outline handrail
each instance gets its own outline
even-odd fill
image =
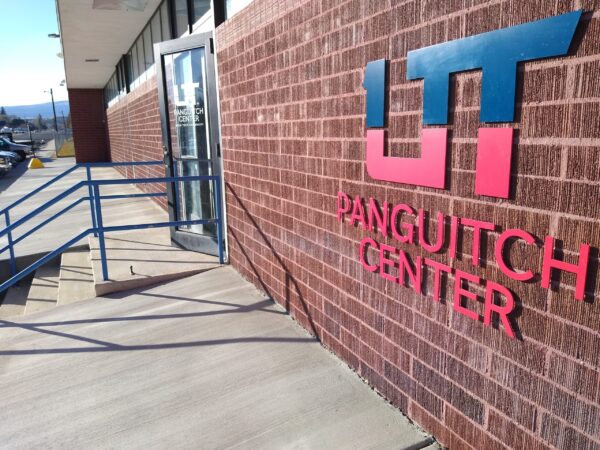
[[[105,200],[122,199],[128,198],[151,197],[163,197],[167,195],[166,193],[162,192],[158,192],[156,193],[150,193],[128,194],[123,194],[107,195],[101,196],[101,199]],[[90,199],[87,197],[85,197],[85,199]]]
[[[49,261],[63,252],[77,242],[95,232],[99,232],[99,229],[88,228],[38,260],[33,263],[4,282],[0,286],[0,292],[2,292],[27,276]],[[124,231],[132,229],[141,229],[165,227],[173,226],[171,222],[158,222],[160,223],[126,225],[105,227],[104,232],[117,231]],[[201,224],[214,222],[217,219],[205,219],[201,220],[179,221],[178,226]],[[109,279],[106,276],[105,281]]]
[[[74,244],[88,235],[94,230],[91,229],[87,229],[65,243],[56,249],[52,251],[21,271],[15,274],[10,278],[1,284],[0,285],[0,292],[2,292],[16,283],[55,257]]]
[[[8,245],[0,249],[0,253],[10,249],[10,261],[12,277],[0,285],[0,293],[11,286],[81,239],[92,233],[99,238],[100,253],[104,280],[108,280],[108,271],[104,238],[106,232],[151,228],[215,223],[217,227],[217,241],[220,264],[224,262],[224,252],[222,238],[223,226],[220,176],[212,175],[184,176],[123,179],[103,179],[93,180],[91,176],[91,167],[141,166],[162,165],[163,161],[141,161],[139,162],[93,163],[85,163],[77,164],[15,202],[1,210],[0,214],[5,214],[6,227],[0,231],[0,237],[8,235]],[[109,185],[168,183],[192,182],[190,181],[210,181],[214,183],[216,218],[191,220],[183,220],[153,223],[111,226],[104,226],[102,220],[101,200],[129,198],[166,196],[164,192],[109,195],[104,196],[100,195],[100,187]],[[17,273],[14,246],[30,235],[86,200],[90,200],[92,227],[87,229],[24,269]],[[13,223],[10,222],[9,210],[80,167],[86,167],[87,180],[80,181],[33,210]],[[12,238],[12,231],[56,203],[85,186],[88,187],[89,195],[80,198],[15,239]]]
[[[133,184],[142,184],[161,183],[178,182],[201,181],[216,181],[221,177],[214,175],[201,175],[197,176],[190,176],[168,177],[146,178],[116,179],[110,179],[94,180],[90,181],[90,185],[110,185]]]
[[[72,193],[87,185],[87,181],[81,181],[74,185],[70,188],[64,191],[52,199],[48,201],[24,216],[2,230],[0,230],[0,237],[1,237],[15,229],[17,227],[29,220]]]
[[[73,172],[81,166],[77,164],[55,177],[37,188],[31,191],[11,204],[0,210],[0,214],[4,214],[10,210],[33,196],[67,175]]]
[[[27,237],[40,229],[52,221],[73,208],[77,206],[84,201],[90,199],[87,197],[82,197],[77,200],[54,215],[40,223],[22,235],[17,238],[13,240],[12,245],[15,245]],[[10,244],[0,249],[0,254],[10,248]]]
[[[90,167],[111,167],[134,166],[145,166],[160,165],[164,165],[164,161],[160,160],[154,161],[137,161],[115,162],[104,162],[84,163],[80,163],[81,166]]]
[[[80,168],[109,167],[136,166],[142,166],[161,165],[165,163],[162,161],[141,161],[137,162],[134,161],[130,162],[113,162],[77,163],[52,179],[21,197],[9,205],[0,210],[0,216],[48,187],[76,170]]]
[[[11,224],[0,231],[0,238],[50,207],[67,196],[85,186],[135,184],[147,184],[165,182],[207,181],[215,181],[219,176],[183,176],[181,177],[142,178],[134,179],[117,179],[81,181],[74,185],[70,188],[40,206],[31,212]],[[141,196],[151,196],[153,195],[142,194]]]
[[[52,216],[48,218],[17,238],[13,239],[12,245],[16,245],[27,237],[70,210],[82,203],[83,201],[90,200],[90,197],[82,197],[77,200]],[[158,192],[160,193],[145,193],[133,194],[113,195],[101,196],[101,200],[106,200],[130,198],[151,197],[155,197],[166,196],[166,193]],[[0,255],[11,247],[10,244],[0,248]]]
[[[91,180],[92,176],[91,169],[95,167],[109,167],[132,166],[139,166],[162,165],[164,161],[133,161],[131,162],[123,162],[107,163],[103,162],[97,163],[79,163],[74,165],[52,179],[24,195],[9,205],[0,210],[0,215],[4,216],[6,227],[11,227],[10,210],[27,200],[76,170],[83,167],[86,169],[87,180]],[[14,252],[14,243],[11,231],[14,227],[6,231],[8,242],[8,246],[10,253],[10,268],[12,274],[16,273],[16,262]],[[96,222],[92,198],[92,186],[88,186],[89,191],[90,205],[92,212],[92,222],[95,227]]]
[[[199,224],[217,223],[217,239],[219,258],[221,265],[224,261],[224,253],[222,243],[222,224],[220,176],[204,176],[182,176],[168,177],[146,178],[122,179],[98,180],[91,180],[87,183],[93,187],[93,192],[95,208],[93,219],[95,223],[96,232],[98,236],[103,276],[103,280],[108,280],[108,271],[104,240],[104,235],[105,231],[111,231],[133,229],[138,229],[136,225],[116,227],[104,227],[102,217],[100,202],[101,197],[99,191],[100,186],[107,185],[136,184],[142,184],[195,181],[214,181],[216,198],[216,219],[201,219],[192,222]],[[149,228],[155,226],[180,226],[185,225],[187,221],[171,221],[160,224],[139,225],[143,228]]]

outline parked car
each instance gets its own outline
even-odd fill
[[[8,157],[4,157],[0,155],[0,176],[7,172],[8,172],[13,168],[13,164]]]
[[[5,163],[9,163],[13,166],[17,164],[23,160],[23,158],[18,154],[14,152],[10,151],[0,151],[0,158],[3,158]]]
[[[13,136],[13,132],[11,131],[1,131],[0,129],[0,137],[3,137],[8,139],[9,141],[14,142]],[[5,128],[1,129],[4,130],[4,129]]]
[[[4,137],[0,137],[0,151],[8,151],[16,153],[22,158],[20,159],[25,159],[28,155],[32,154],[32,150],[31,146],[19,144],[17,144]]]

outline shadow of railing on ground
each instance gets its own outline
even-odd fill
[[[268,299],[248,305],[226,302],[140,292],[138,295],[162,298],[178,301],[188,301],[210,305],[226,306],[231,308],[211,311],[202,311],[198,312],[133,316],[67,320],[63,321],[21,323],[0,319],[0,330],[10,328],[18,328],[24,330],[92,344],[94,347],[69,347],[18,349],[5,350],[0,347],[0,356],[36,355],[122,351],[156,350],[221,345],[240,343],[254,343],[258,342],[273,343],[316,343],[315,339],[311,337],[269,337],[265,336],[237,337],[222,339],[202,340],[183,342],[169,342],[157,344],[139,344],[125,345],[87,337],[63,331],[50,330],[46,328],[63,326],[138,321],[176,320],[205,317],[228,314],[240,314],[257,311],[272,314],[286,314],[282,311],[271,310],[266,308],[274,305],[273,301]]]

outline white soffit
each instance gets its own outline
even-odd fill
[[[61,39],[65,64],[66,79],[68,88],[103,88],[114,71],[115,67],[122,55],[126,53],[160,4],[161,0],[145,0],[140,3],[132,0],[117,1],[113,0],[100,2],[109,5],[145,3],[144,11],[139,11],[119,9],[94,9],[94,3],[99,0],[56,0],[59,17]],[[99,62],[86,62],[85,59],[97,59]]]
[[[144,11],[147,4],[147,0],[93,0],[93,9],[118,10],[125,10],[140,11]]]

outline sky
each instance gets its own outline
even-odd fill
[[[68,99],[66,87],[60,87],[61,81],[65,79],[63,59],[56,55],[61,52],[60,39],[47,37],[49,33],[59,33],[54,0],[0,0],[2,21],[0,28],[0,106],[12,106],[51,102],[50,93],[44,93],[45,90],[53,89],[55,101]]]

